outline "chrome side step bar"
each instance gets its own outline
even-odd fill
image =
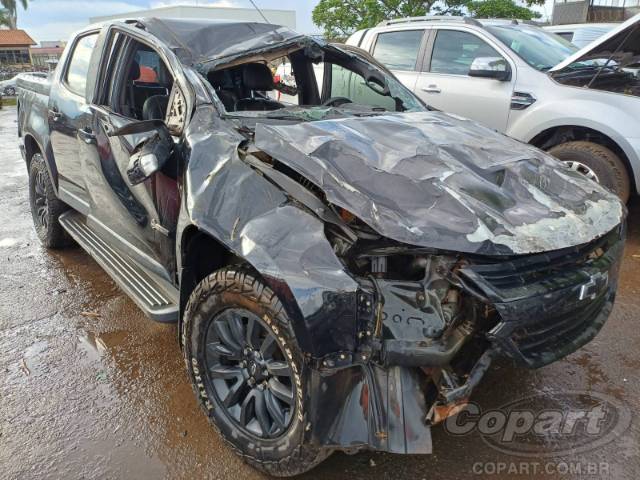
[[[77,212],[70,210],[59,217],[59,222],[62,226],[71,236],[111,277],[118,285],[151,319],[161,322],[172,322],[178,320],[178,290],[166,281],[138,265],[130,256],[109,244],[93,229],[87,224],[85,216]]]

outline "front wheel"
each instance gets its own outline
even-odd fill
[[[624,164],[616,154],[604,146],[589,141],[572,141],[555,146],[547,152],[563,162],[570,168],[601,184],[619,196],[622,201],[626,203],[629,199],[631,187],[628,173]]]
[[[242,269],[222,269],[204,278],[190,296],[184,315],[182,332],[183,350],[187,367],[198,401],[209,419],[225,440],[248,464],[273,476],[293,476],[309,470],[326,458],[330,452],[304,443],[304,422],[303,401],[308,374],[289,319],[277,296],[256,276]]]

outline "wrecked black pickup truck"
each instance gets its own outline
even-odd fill
[[[496,356],[506,356],[522,367],[536,368],[560,359],[595,337],[611,312],[624,240],[625,209],[616,196],[542,152],[465,119],[429,109],[368,54],[352,47],[326,44],[278,26],[252,23],[223,23],[150,18],[88,26],[73,38],[51,79],[21,79],[18,102],[19,134],[29,173],[30,203],[37,232],[46,248],[79,243],[153,320],[178,322],[181,347],[199,404],[227,442],[253,466],[274,475],[295,475],[313,467],[337,449],[353,453],[363,449],[402,453],[431,453],[430,428],[462,407]],[[290,66],[290,76],[273,75],[282,65]]]

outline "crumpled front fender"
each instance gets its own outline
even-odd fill
[[[245,139],[218,119],[211,105],[198,108],[185,136],[188,162],[184,173],[182,203],[177,239],[188,225],[193,225],[223,244],[230,251],[250,264],[278,294],[288,312],[294,319],[294,326],[301,348],[316,358],[331,352],[354,349],[356,332],[356,298],[357,282],[348,275],[324,234],[324,223],[311,213],[290,202],[282,191],[239,158],[238,146]]]

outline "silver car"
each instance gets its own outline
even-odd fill
[[[48,75],[48,73],[42,72],[23,72],[18,74],[7,80],[0,81],[0,91],[6,96],[14,96],[17,91],[17,79],[23,76],[33,76],[42,78],[46,78]]]
[[[640,80],[633,70],[640,60],[640,13],[580,50],[562,38],[535,26],[509,20],[478,20],[460,17],[425,17],[390,20],[374,28],[358,31],[346,43],[366,49],[430,106],[478,121],[510,136],[548,151],[574,169],[601,183],[626,200],[640,183]]]

